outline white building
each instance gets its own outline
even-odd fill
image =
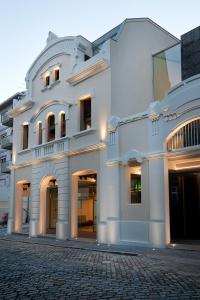
[[[11,176],[12,186],[8,229],[8,233],[22,232],[22,224],[28,222],[30,217],[29,233],[32,237],[40,235],[55,234],[58,239],[85,237],[95,238],[102,243],[128,243],[159,247],[163,247],[175,238],[200,238],[200,229],[199,171],[200,165],[200,77],[197,75],[181,81],[180,41],[148,18],[128,19],[92,43],[81,36],[71,37],[59,37],[50,32],[44,50],[40,53],[27,72],[26,79],[27,92],[25,97],[9,113],[14,119],[13,148],[13,156]]]

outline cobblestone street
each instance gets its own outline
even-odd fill
[[[131,255],[119,254],[98,251],[95,249],[74,248],[73,243],[69,248],[60,246],[43,244],[39,243],[25,242],[19,238],[7,239],[1,236],[0,241],[0,299],[82,299],[131,299],[200,299],[200,253],[193,251],[186,251],[167,249],[151,251],[153,249],[135,248]]]

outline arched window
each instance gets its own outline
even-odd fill
[[[61,113],[60,118],[60,137],[64,137],[66,134],[66,126],[65,117],[65,113]]]
[[[47,140],[48,142],[54,140],[55,140],[55,118],[54,114],[52,114],[48,116],[47,123]]]
[[[38,145],[42,144],[42,122],[38,122],[37,135],[38,141]]]
[[[197,119],[193,121],[188,123],[184,126],[179,129],[179,130],[175,132],[169,140],[167,144],[167,147],[168,151],[189,147],[196,146],[200,145],[200,119]]]

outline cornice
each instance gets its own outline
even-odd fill
[[[67,82],[73,86],[86,79],[97,74],[97,73],[101,72],[105,70],[109,67],[109,63],[105,60],[103,59],[99,59],[98,61],[91,65],[81,70],[67,79]]]
[[[8,112],[7,114],[13,117],[15,117],[22,113],[23,113],[28,110],[32,108],[34,104],[35,103],[31,100],[27,100],[26,102],[22,103],[23,104],[19,106]]]
[[[80,148],[74,149],[75,150],[66,151],[62,153],[56,154],[50,157],[50,156],[35,160],[31,160],[31,161],[27,163],[28,162],[17,164],[12,165],[10,168],[12,170],[25,167],[30,166],[37,164],[38,164],[44,161],[55,160],[65,157],[67,158],[68,157],[77,155],[90,152],[102,150],[106,148],[106,144],[101,142],[101,143],[94,144]]]

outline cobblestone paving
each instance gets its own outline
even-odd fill
[[[200,253],[190,251],[162,250],[153,251],[149,249],[143,250],[137,249],[138,256],[106,253],[89,250],[51,246],[52,245],[33,244],[15,240],[5,240],[1,237],[0,242],[0,299],[79,299],[83,300],[110,299],[116,300],[121,299],[150,299],[154,300],[159,299],[200,299]]]

